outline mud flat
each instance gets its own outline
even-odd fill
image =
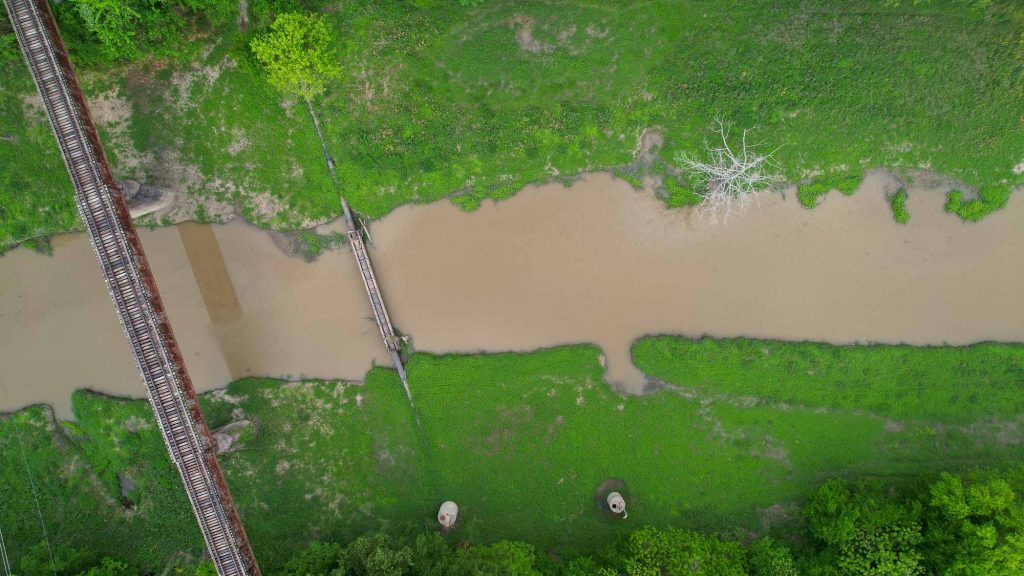
[[[965,224],[942,212],[943,190],[910,189],[910,224],[894,224],[884,196],[887,176],[873,173],[852,198],[831,193],[817,209],[805,210],[792,197],[771,197],[725,225],[695,221],[687,210],[667,210],[657,199],[605,174],[592,174],[568,188],[556,184],[529,187],[511,199],[467,214],[449,203],[405,207],[373,225],[371,250],[392,318],[420,351],[445,352],[524,350],[574,342],[594,342],[606,351],[609,380],[638,393],[646,381],[629,359],[630,343],[641,335],[659,333],[853,342],[960,344],[987,340],[1024,341],[1024,271],[1019,254],[1024,245],[1024,202],[1015,196],[1006,208],[978,224]],[[191,224],[141,233],[196,388],[213,389],[243,375],[302,376],[359,379],[372,364],[387,361],[350,254],[335,250],[311,265],[284,255],[264,232],[240,223],[216,226]],[[82,386],[129,397],[144,395],[87,240],[80,234],[57,238],[52,259],[19,249],[0,259],[0,373],[0,410],[37,402],[52,403],[60,417],[69,417],[69,392]]]

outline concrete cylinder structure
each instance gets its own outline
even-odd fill
[[[625,500],[619,492],[610,492],[607,497],[607,502],[610,510],[616,514],[622,514],[623,519],[627,517]]]
[[[457,521],[458,511],[458,505],[452,501],[446,501],[441,506],[438,512],[437,518],[442,527],[446,529],[450,528]]]

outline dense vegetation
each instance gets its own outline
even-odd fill
[[[417,429],[394,371],[374,368],[362,385],[320,381],[292,383],[250,378],[200,398],[212,427],[243,418],[256,423],[255,434],[220,460],[264,570],[274,574],[311,541],[348,542],[375,531],[388,535],[398,548],[414,545],[416,535],[433,528],[438,504],[448,498],[460,503],[460,524],[447,540],[487,546],[504,539],[529,543],[536,561],[594,555],[600,561],[606,543],[629,543],[629,533],[645,525],[718,533],[727,541],[769,535],[793,544],[802,556],[803,503],[826,478],[875,478],[878,493],[915,503],[914,488],[943,470],[959,471],[982,465],[998,470],[1016,466],[1024,455],[1020,432],[1024,346],[991,344],[965,348],[849,347],[764,341],[657,338],[638,341],[633,353],[638,366],[672,387],[647,397],[622,396],[603,383],[599,350],[585,345],[529,353],[470,356],[413,355],[409,364],[410,381],[423,426]],[[72,398],[77,422],[53,423],[45,407],[31,407],[0,419],[0,482],[10,488],[0,506],[8,549],[14,558],[24,558],[43,538],[33,495],[34,489],[52,543],[88,551],[93,564],[108,556],[146,572],[161,571],[170,563],[194,564],[201,548],[198,532],[145,401],[108,398],[82,390]],[[630,515],[626,521],[600,512],[601,494],[613,486],[627,497]],[[822,528],[813,554],[844,550],[846,540],[828,541]]]
[[[432,531],[394,538],[385,533],[364,535],[346,544],[314,542],[287,561],[280,573],[296,576],[471,576],[487,574],[521,576],[659,576],[663,575],[744,576],[910,576],[926,574],[1016,576],[1024,565],[1024,468],[1003,475],[976,471],[961,477],[944,472],[929,484],[922,482],[897,491],[876,482],[829,481],[814,491],[801,511],[802,522],[787,542],[770,537],[748,538],[746,544],[731,537],[680,529],[639,528],[606,544],[596,554],[545,555],[526,542],[505,540],[492,544],[457,543],[453,537]],[[23,576],[45,576],[52,573],[39,547],[21,562]],[[105,558],[100,565],[80,574],[91,576],[126,576],[137,573],[124,564]],[[74,574],[74,558],[81,565],[89,555],[84,551],[75,554],[61,548],[62,576]],[[195,566],[196,575],[212,573],[212,566],[208,563]]]
[[[1007,0],[978,3],[796,0],[618,2],[409,2],[254,0],[243,19],[236,4],[218,0],[111,1],[77,0],[57,4],[58,16],[91,97],[126,103],[131,114],[103,119],[103,131],[118,173],[173,187],[264,224],[290,228],[338,214],[337,191],[330,182],[307,113],[271,89],[250,50],[251,39],[266,30],[279,12],[318,12],[327,23],[342,72],[317,105],[346,196],[357,211],[374,218],[405,202],[427,202],[448,196],[470,209],[486,198],[505,198],[528,182],[630,164],[642,129],[653,128],[665,136],[661,159],[701,149],[716,115],[739,127],[758,127],[753,136],[775,155],[788,178],[806,183],[799,196],[808,206],[830,188],[853,189],[866,167],[928,168],[964,182],[947,207],[967,219],[978,219],[1004,204],[1011,188],[1024,178],[1013,170],[1024,147],[1020,110],[1024,108],[1024,7]],[[32,85],[4,33],[0,79],[0,246],[27,236],[69,229],[76,221],[67,180],[42,116],[28,104]],[[692,204],[695,193],[657,161],[644,169],[667,176],[666,195],[672,205]],[[91,6],[118,7],[97,20]],[[635,170],[622,173],[639,182]]]
[[[314,543],[287,562],[284,573],[300,576],[384,576],[506,574],[524,575],[607,576],[679,575],[732,576],[828,576],[908,576],[925,574],[1007,576],[1019,574],[1024,565],[1024,470],[1018,469],[1004,475],[974,472],[963,478],[945,472],[929,484],[924,482],[896,490],[875,482],[828,481],[814,491],[800,512],[803,521],[786,542],[768,537],[749,539],[747,546],[732,538],[679,529],[641,528],[619,538],[592,555],[568,554],[559,558],[541,555],[528,543],[507,541],[485,546],[451,547],[434,531],[397,541],[383,534],[361,537],[346,545]]]

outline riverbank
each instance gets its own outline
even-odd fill
[[[1024,108],[1020,55],[1021,13],[1014,3],[997,1],[984,9],[969,9],[956,2],[886,4],[880,0],[841,3],[796,0],[738,5],[720,0],[708,5],[660,1],[614,6],[493,0],[474,8],[443,1],[421,9],[408,2],[346,2],[342,10],[327,2],[304,5],[324,16],[345,59],[343,74],[317,106],[346,196],[356,211],[375,219],[407,203],[427,203],[451,196],[467,209],[487,198],[508,198],[530,182],[631,164],[642,132],[657,128],[665,142],[650,171],[664,177],[678,152],[698,153],[709,138],[716,115],[740,128],[757,127],[753,137],[775,156],[791,182],[858,180],[866,168],[928,169],[965,183],[964,198],[978,195],[980,202],[959,207],[964,216],[979,216],[1003,205],[1011,187],[1022,184],[1020,110]],[[254,6],[250,31],[240,34],[233,17],[222,28],[198,21],[189,62],[153,57],[124,65],[80,64],[84,86],[117,176],[172,189],[186,199],[176,217],[217,220],[236,213],[267,227],[292,228],[336,217],[340,211],[312,126],[303,110],[272,92],[251,60],[247,42],[285,6],[272,2]],[[27,237],[66,231],[77,224],[69,182],[21,61],[0,63],[3,90],[0,101],[0,202],[6,209],[0,221],[0,246]],[[72,52],[86,48],[85,38],[74,38]]]
[[[1015,247],[1024,245],[1024,201],[1011,201],[1007,208],[978,224],[966,224],[943,211],[943,189],[920,182],[908,189],[909,224],[895,224],[886,195],[897,185],[883,173],[871,173],[855,195],[828,194],[814,211],[805,210],[794,195],[768,197],[724,226],[694,220],[687,209],[667,210],[650,190],[640,192],[606,174],[591,174],[567,188],[558,184],[529,187],[510,200],[485,204],[471,215],[448,203],[405,207],[370,225],[373,256],[393,321],[418,350],[432,352],[525,351],[571,343],[595,343],[604,350],[610,380],[629,392],[643,392],[648,379],[633,366],[629,347],[643,335],[665,333],[854,343],[967,344],[982,341],[1024,342],[1024,310],[1017,303],[1024,276]],[[246,376],[359,380],[372,365],[387,363],[359,278],[346,251],[331,251],[311,263],[286,255],[265,231],[237,222],[218,226],[190,224],[139,232],[197,389],[209,391]],[[9,383],[0,390],[0,410],[41,402],[53,404],[60,418],[70,417],[70,392],[83,387],[134,398],[144,395],[88,243],[82,235],[58,236],[52,258],[19,248],[0,259],[0,318],[21,329],[0,333],[0,362]]]
[[[287,382],[249,378],[199,397],[212,428],[243,418],[256,423],[256,434],[219,459],[262,567],[269,574],[312,539],[345,541],[376,529],[397,534],[432,527],[437,504],[450,497],[461,504],[456,538],[477,543],[509,538],[525,540],[548,552],[571,547],[589,551],[613,535],[644,524],[785,533],[797,504],[825,478],[875,476],[890,482],[914,481],[936,471],[1017,464],[1024,455],[1018,375],[1024,367],[1024,346],[993,344],[967,348],[849,347],[750,340],[691,340],[671,337],[640,340],[633,349],[637,362],[669,387],[649,396],[626,396],[605,384],[599,350],[592,346],[563,347],[524,354],[413,355],[408,374],[424,427],[418,436],[396,373],[377,367],[359,385],[333,381]],[[42,538],[18,443],[23,440],[51,540],[127,560],[149,571],[161,571],[171,557],[196,559],[201,540],[146,403],[77,392],[73,399],[76,423],[55,424],[46,410],[35,406],[0,419],[0,475],[12,491],[4,501],[8,550],[14,559]],[[603,517],[595,508],[596,489],[611,478],[623,482],[630,511],[629,521]],[[695,357],[716,370],[694,373],[685,367]],[[136,488],[122,495],[120,478],[129,478]]]

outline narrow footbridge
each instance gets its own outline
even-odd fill
[[[353,230],[346,233],[370,301],[371,306],[382,337],[386,346],[389,351],[399,351],[399,341],[395,334],[378,287],[376,279],[364,242],[357,231]]]
[[[152,274],[119,187],[113,177],[47,0],[4,0],[19,43],[40,94],[76,192],[76,201],[109,291],[147,390],[157,421],[172,460],[177,468],[212,559],[220,576],[259,576],[259,570],[215,456],[214,442],[197,403],[195,393],[170,326]]]
[[[411,406],[413,402],[405,370],[400,355],[400,340],[396,335],[385,307],[367,251],[348,204],[343,195],[339,197],[347,230],[347,237],[358,267],[379,329],[394,366],[398,372],[406,394]],[[306,98],[306,104],[318,136],[328,170],[334,183],[338,182],[333,159],[330,154],[318,119],[310,101]],[[418,424],[419,418],[414,408],[414,414]]]
[[[378,328],[395,367],[398,372],[408,399],[412,403],[411,391],[409,387],[406,373],[400,355],[400,339],[395,333],[378,285],[367,250],[360,233],[356,228],[350,211],[346,201],[342,197],[341,201],[346,222],[348,228],[347,237],[362,278]]]

